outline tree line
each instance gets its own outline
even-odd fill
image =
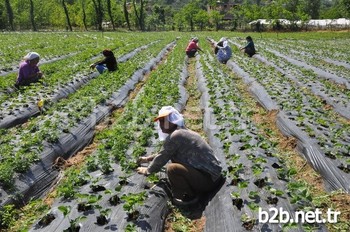
[[[146,31],[169,30],[189,31],[198,30],[241,29],[247,27],[247,23],[260,18],[271,19],[287,19],[293,21],[326,18],[330,19],[350,17],[350,0],[238,0],[234,1],[228,0],[209,0],[205,1],[195,0],[179,1],[171,0],[75,0],[5,0],[0,3],[0,29],[13,31],[22,30],[60,30],[64,29],[69,31],[78,30],[114,30],[121,29]],[[234,4],[228,9],[224,9],[225,4]],[[225,20],[228,14],[229,20]]]

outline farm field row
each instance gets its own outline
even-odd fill
[[[315,210],[323,205],[311,195],[308,185],[293,178],[298,170],[286,166],[287,161],[277,142],[268,139],[274,136],[271,131],[263,131],[253,120],[254,113],[245,96],[247,92],[239,85],[246,85],[250,93],[266,112],[277,111],[280,119],[275,122],[285,134],[297,140],[299,152],[324,179],[327,191],[340,190],[349,192],[350,143],[349,120],[346,116],[349,99],[348,89],[331,78],[326,78],[312,67],[328,72],[342,80],[347,80],[349,71],[345,62],[341,60],[347,51],[340,47],[338,56],[328,56],[328,66],[317,65],[320,59],[327,60],[327,50],[316,58],[311,56],[312,48],[303,50],[308,40],[302,40],[300,49],[294,43],[293,51],[278,40],[268,37],[254,40],[260,53],[251,59],[243,55],[237,48],[243,45],[242,34],[229,33],[225,35],[230,40],[233,50],[233,56],[226,66],[218,63],[212,53],[212,48],[206,38],[220,39],[223,33],[198,33],[203,53],[188,61],[183,52],[191,34],[184,33],[176,39],[173,33],[164,33],[160,39],[158,33],[150,33],[137,39],[126,49],[119,49],[121,42],[115,42],[115,50],[118,58],[142,46],[133,56],[120,63],[118,72],[92,76],[88,81],[64,98],[49,102],[46,109],[22,125],[0,130],[2,198],[3,212],[11,211],[10,204],[29,201],[30,195],[17,199],[10,198],[25,187],[17,184],[15,189],[8,188],[12,182],[23,184],[27,182],[25,175],[28,169],[32,172],[38,161],[50,164],[58,158],[67,159],[88,145],[94,137],[94,128],[114,111],[114,117],[110,118],[110,125],[98,132],[93,141],[95,147],[79,168],[68,168],[63,179],[56,189],[53,204],[46,206],[39,216],[25,222],[25,227],[33,231],[61,231],[80,222],[85,231],[114,230],[144,231],[148,230],[161,231],[164,223],[168,206],[169,196],[163,173],[142,179],[135,171],[137,157],[156,152],[160,146],[151,120],[163,105],[173,105],[180,110],[186,110],[187,94],[184,89],[187,68],[195,66],[198,87],[202,95],[202,102],[198,109],[203,112],[203,130],[223,165],[227,182],[202,210],[206,218],[205,231],[214,231],[237,227],[237,231],[271,229],[303,231],[331,228],[328,224],[262,223],[258,221],[258,209],[283,208],[291,215],[298,210]],[[75,63],[78,68],[66,73],[66,83],[80,75],[92,75],[84,70],[93,59],[97,59],[98,49],[86,51],[85,59],[78,54],[44,64],[42,69],[59,62]],[[40,89],[31,85],[20,94],[5,98],[2,103],[17,107],[28,104],[27,94],[33,97],[42,94]],[[44,86],[52,91],[57,89],[57,80]],[[128,94],[139,81],[140,85],[129,99]],[[50,172],[57,176],[61,171],[50,167]],[[39,190],[35,198],[45,195],[46,190]],[[86,203],[90,208],[83,210],[78,207]],[[96,222],[96,216],[107,216],[107,220],[101,219]],[[51,75],[65,75],[53,69]],[[341,228],[350,228],[347,223],[341,222]],[[17,98],[18,106],[11,102],[12,97]],[[48,178],[45,183],[47,188],[52,180]],[[301,66],[293,59],[308,65]],[[10,221],[3,229],[12,226]],[[72,135],[78,139],[67,139]],[[52,153],[47,150],[60,150]],[[277,46],[271,46],[273,40]]]

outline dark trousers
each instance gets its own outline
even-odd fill
[[[179,198],[181,199],[184,195],[193,196],[199,195],[203,193],[209,192],[215,189],[218,185],[218,181],[214,182],[211,178],[211,176],[194,168],[177,163],[169,163],[167,166],[167,172],[168,178],[170,182],[172,193],[174,198]]]
[[[255,50],[254,50],[250,48],[245,48],[245,53],[250,57],[251,57],[256,53]]]
[[[190,58],[195,56],[195,53],[198,51],[195,49],[190,50],[192,51],[186,51],[187,56]]]
[[[31,83],[35,83],[39,81],[41,78],[37,76],[36,77],[28,79],[25,79],[20,82],[16,82],[16,86],[27,86],[31,84]]]

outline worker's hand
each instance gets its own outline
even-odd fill
[[[91,64],[90,67],[90,68],[94,69],[92,68],[95,68],[96,65],[95,64]]]
[[[139,167],[138,166],[137,171],[139,174],[148,175],[150,174],[148,171],[147,167]]]
[[[149,161],[148,157],[140,157],[137,161],[138,164],[146,163],[150,162]]]

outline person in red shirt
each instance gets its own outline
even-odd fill
[[[196,52],[199,50],[199,51],[203,51],[202,50],[198,45],[198,40],[199,42],[198,38],[193,38],[188,45],[186,49],[186,53],[189,58],[194,57]]]

